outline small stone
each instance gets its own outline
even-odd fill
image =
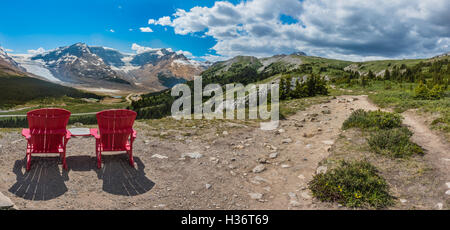
[[[402,203],[406,203],[408,201],[405,199],[400,199],[401,204]]]
[[[312,146],[312,144],[308,144],[307,143],[306,148],[310,149]]]
[[[249,193],[250,198],[255,200],[262,199],[263,195],[264,194],[258,193]]]
[[[288,139],[283,139],[282,142],[283,144],[287,144],[292,143],[292,139],[290,138],[286,138]]]
[[[291,200],[289,204],[293,207],[297,207],[301,205],[300,204],[297,200]]]
[[[447,182],[446,184],[447,188],[449,188],[450,190],[450,182]]]
[[[166,159],[168,159],[168,157],[163,155],[157,154],[155,154],[151,156],[151,158]]]
[[[192,159],[198,159],[202,157],[203,155],[197,152],[194,152],[190,153],[183,153],[181,156],[181,158],[185,158],[186,156],[191,158]]]
[[[442,210],[443,208],[443,204],[441,203],[437,203],[436,206],[437,211],[438,210]]]
[[[271,153],[269,156],[270,159],[274,159],[277,158],[278,154],[277,152],[273,152],[275,153]]]
[[[206,189],[209,189],[213,186],[211,184],[205,184]]]
[[[318,132],[322,131],[322,128],[318,128],[317,131],[320,131]]]
[[[291,166],[287,164],[282,164],[281,167],[284,168],[290,168]]]
[[[226,135],[230,134],[226,131],[222,131],[224,132],[222,134],[226,136]]]
[[[326,167],[328,166],[319,166],[316,171],[316,174],[326,173],[328,168]]]
[[[266,169],[264,165],[260,164],[258,165],[257,166],[253,168],[252,172],[255,173],[260,173],[264,171]]]
[[[215,157],[211,157],[208,159],[212,162],[217,164],[218,162],[219,164],[219,159]]]
[[[450,196],[450,190],[447,190],[445,193],[445,194]]]
[[[259,176],[255,176],[254,178],[249,181],[255,184],[260,184],[262,182],[270,184],[269,183],[269,181],[264,178],[263,178]]]
[[[289,196],[291,200],[293,200],[297,199],[297,195],[293,192],[289,192],[288,195]]]
[[[306,192],[302,192],[301,195],[304,199],[311,199],[311,196]]]
[[[299,179],[304,180],[305,178],[306,177],[302,174],[301,173],[298,177]]]
[[[284,129],[280,129],[276,131],[276,134],[280,134],[285,132],[285,130]]]
[[[14,203],[7,197],[0,192],[0,209],[5,208],[10,208],[14,206]]]

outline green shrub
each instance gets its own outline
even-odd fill
[[[381,110],[375,111],[366,111],[359,109],[352,113],[348,119],[343,123],[343,129],[346,129],[355,127],[363,129],[389,129],[397,127],[400,127],[402,123],[401,119],[402,119],[400,115],[392,113],[380,111]]]
[[[410,137],[412,136],[412,132],[405,127],[386,130],[379,130],[371,134],[371,135],[368,139],[368,143],[371,149],[376,153],[386,155],[395,158],[402,158],[410,156],[416,154],[423,155],[424,153],[422,148],[416,144],[410,141]]]
[[[363,207],[382,208],[393,204],[393,198],[389,193],[389,187],[384,178],[378,175],[377,169],[368,162],[350,162],[342,161],[338,167],[325,173],[315,175],[309,185],[314,197],[324,202],[337,202],[348,207]]]
[[[428,98],[431,100],[437,100],[443,97],[444,95],[445,90],[445,86],[441,85],[434,85],[432,89],[429,91]]]
[[[436,84],[430,89],[424,84],[421,81],[416,88],[414,90],[414,98],[418,99],[429,100],[437,100],[443,97],[444,95],[445,90],[445,86]]]

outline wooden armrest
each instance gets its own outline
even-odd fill
[[[67,140],[71,138],[72,134],[68,129],[66,132],[66,136],[65,137]]]
[[[27,140],[31,139],[31,134],[29,129],[23,129],[22,132],[22,136],[24,136]]]
[[[98,129],[97,128],[94,128],[90,129],[90,134],[96,138],[96,139],[100,139],[100,135],[98,133]]]

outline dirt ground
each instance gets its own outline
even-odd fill
[[[33,156],[31,172],[24,172],[26,142],[20,135],[20,129],[0,131],[0,192],[9,197],[19,209],[345,209],[339,205],[315,200],[307,188],[307,184],[326,159],[334,157],[344,148],[341,127],[344,120],[356,109],[377,109],[363,96],[341,96],[326,103],[314,105],[281,121],[281,126],[275,131],[262,131],[257,122],[232,121],[223,120],[215,121],[177,121],[167,118],[155,121],[137,122],[135,126],[138,136],[134,148],[135,168],[129,167],[125,153],[104,153],[103,158],[103,169],[97,170],[93,138],[74,138],[69,141],[67,153],[68,171],[63,170],[58,157],[44,156]],[[408,179],[404,176],[395,176],[404,172],[397,170],[382,175],[390,175],[398,181],[388,180],[399,200],[393,208],[406,209],[449,209],[448,197],[445,193],[448,189],[450,155],[447,141],[443,142],[416,118],[411,117],[414,123],[405,118],[405,123],[413,126],[414,139],[428,151],[419,164],[405,163],[406,167],[412,170],[417,167],[416,171],[425,168],[431,172],[409,185],[395,186]],[[427,189],[415,189],[424,181],[431,180]],[[441,144],[425,145],[430,136]],[[352,137],[363,137],[354,133]],[[435,192],[429,193],[432,188]]]

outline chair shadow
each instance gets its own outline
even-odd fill
[[[126,196],[134,196],[138,195],[143,194],[151,190],[155,185],[155,183],[146,177],[144,170],[145,166],[141,160],[137,157],[134,157],[134,161],[137,166],[136,168],[129,165],[128,156],[125,154],[120,154],[118,155],[103,155],[102,158],[103,163],[101,169],[96,169],[97,175],[99,179],[103,180],[103,191],[107,192],[111,194]]]
[[[59,157],[43,157],[33,156],[32,159],[31,171],[25,172],[26,160],[17,160],[14,165],[13,171],[16,175],[16,182],[8,191],[17,196],[27,200],[40,201],[46,201],[54,199],[64,194],[69,190],[64,182],[69,180],[69,175],[70,171],[95,171],[99,180],[103,180],[103,191],[114,195],[131,196],[141,195],[149,191],[154,187],[155,183],[146,177],[144,170],[145,166],[138,157],[134,157],[137,168],[131,167],[128,162],[128,157],[124,154],[117,155],[102,155],[103,164],[101,169],[96,168],[96,158],[88,156],[71,156],[66,158],[69,169],[68,171],[59,168],[60,161]]]
[[[98,170],[96,162],[96,157],[84,156],[79,156],[67,157],[67,163],[70,171],[89,171],[93,170],[97,173],[97,177],[103,181],[103,185],[102,188],[105,192],[116,195],[129,196],[134,196],[143,194],[149,191],[154,187],[155,183],[146,177],[144,170],[145,166],[141,160],[137,157],[133,157],[137,167],[135,168],[130,166],[128,162],[128,158],[126,154],[118,154],[114,155],[102,155],[102,168]]]
[[[13,171],[16,175],[16,182],[8,191],[17,196],[27,200],[42,201],[47,201],[59,197],[68,191],[68,190],[64,182],[68,180],[67,172],[64,170],[60,171],[59,165],[60,161],[59,157],[40,157],[34,156],[32,159],[32,165],[30,171],[26,172],[25,170],[26,164],[26,160],[17,160],[14,165]]]

